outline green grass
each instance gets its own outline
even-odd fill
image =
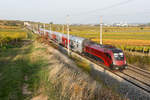
[[[22,92],[21,88],[23,84],[24,78],[24,74],[23,72],[25,64],[26,66],[26,61],[22,59],[13,60],[15,59],[15,57],[19,54],[20,56],[23,52],[18,48],[14,48],[12,49],[8,49],[5,51],[0,52],[1,57],[0,58],[0,67],[1,65],[0,70],[1,75],[0,78],[0,99],[5,100],[11,99],[15,100],[16,99],[20,99],[18,98],[22,99],[23,95],[22,97]]]
[[[23,44],[17,47],[9,48],[5,50],[0,52],[0,96],[0,100],[29,100],[34,97],[38,95],[39,95],[40,92],[39,91],[41,88],[45,90],[41,93],[49,96],[48,97],[54,100],[59,100],[59,98],[61,94],[58,93],[58,90],[61,91],[58,84],[58,87],[54,86],[48,78],[49,72],[49,66],[52,64],[49,64],[47,59],[44,58],[41,54],[45,53],[47,48],[39,46],[41,47],[36,46],[36,44],[32,43],[22,47]],[[23,91],[22,91],[24,84],[28,85],[27,90],[31,93],[27,94],[23,94]],[[27,80],[24,78],[27,77]],[[28,39],[27,42],[29,41]]]
[[[1,57],[0,58],[0,100],[10,100],[8,99],[15,100],[22,100],[26,98],[26,96],[22,94],[22,88],[24,83],[29,84],[29,90],[32,92],[34,92],[35,89],[39,87],[40,79],[39,77],[41,72],[40,72],[42,68],[44,68],[46,61],[44,61],[39,57],[36,58],[36,62],[32,62],[32,61],[30,58],[32,52],[34,52],[33,45],[31,45],[26,48],[20,47],[16,48],[16,47],[8,49],[4,51],[0,52]],[[25,80],[25,76],[29,77],[28,78],[28,80]]]
[[[90,74],[91,70],[91,67],[86,61],[75,56],[70,56],[71,59],[75,61],[76,64],[79,68],[84,69],[82,70]]]
[[[5,99],[17,99],[22,97],[21,90],[22,89],[20,89],[24,78],[23,77],[22,70],[23,70],[21,66],[20,68],[20,64],[22,64],[23,63],[21,59],[20,60],[12,61],[13,59],[19,51],[15,49],[13,50],[7,49],[9,50],[3,51],[5,52],[0,52],[1,57],[0,60],[0,67],[1,65],[0,70],[1,75],[0,84],[0,98],[4,100]],[[13,55],[12,53],[13,51]]]

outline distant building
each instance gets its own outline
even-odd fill
[[[128,27],[130,25],[128,24],[125,22],[126,23],[121,22],[119,23],[113,23],[113,26],[122,27]]]
[[[27,22],[24,22],[24,26],[29,26],[31,25]]]

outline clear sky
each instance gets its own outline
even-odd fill
[[[150,0],[0,0],[0,19],[19,20],[24,20],[37,21],[49,23],[49,22],[60,23],[66,23],[66,17],[69,13],[70,17],[70,22],[73,23],[99,23],[100,19],[100,16],[102,16],[104,24],[105,23],[123,22],[132,23],[149,23],[150,21]]]

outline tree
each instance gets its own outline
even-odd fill
[[[150,23],[146,24],[149,26],[150,26]]]
[[[53,22],[48,23],[51,24],[53,24]]]

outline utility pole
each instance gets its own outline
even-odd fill
[[[62,33],[64,33],[64,23],[62,26]]]
[[[44,25],[44,36],[45,34],[45,23]]]
[[[50,24],[50,32],[52,32],[52,24]]]
[[[68,45],[67,48],[68,46],[68,56],[70,52],[69,48],[70,49],[69,43],[70,45],[69,40],[69,15],[67,15],[67,37],[68,43],[67,41]]]
[[[102,44],[102,15],[100,18],[100,44]]]

